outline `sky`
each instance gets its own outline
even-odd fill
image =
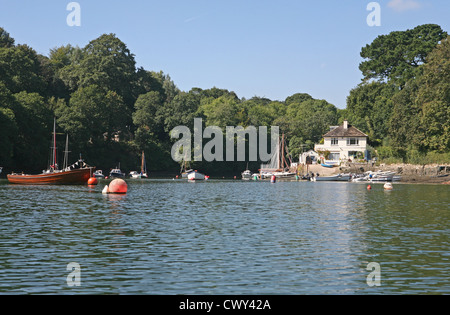
[[[317,99],[324,99],[340,108],[345,108],[348,93],[361,82],[362,75],[358,68],[362,60],[360,56],[361,48],[373,41],[377,36],[414,28],[419,25],[430,23],[437,24],[450,33],[450,0],[318,0],[314,1],[296,0],[172,0],[158,1],[131,0],[127,1],[109,0],[77,0],[80,7],[80,26],[69,26],[67,22],[69,0],[0,0],[0,24],[15,40],[17,44],[27,44],[41,54],[48,56],[50,49],[68,44],[83,47],[104,33],[113,33],[126,44],[136,58],[137,66],[152,71],[164,71],[182,91],[188,91],[195,86],[204,89],[215,87],[233,91],[241,98],[263,97],[281,101],[296,93],[307,93]],[[367,17],[374,12],[368,5],[373,2],[379,4],[381,26],[368,26]]]

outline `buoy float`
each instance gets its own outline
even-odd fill
[[[371,190],[372,186],[371,188],[371,185],[368,185],[367,188],[367,190]]]
[[[271,178],[271,183],[275,183],[276,181],[276,177],[274,174]]]
[[[98,182],[97,178],[94,177],[90,177],[88,180],[88,185],[97,185],[98,183]]]
[[[205,175],[205,180],[208,180],[210,177],[211,176]]]
[[[384,185],[384,189],[387,190],[392,190],[393,189],[393,185],[390,183],[385,183]]]
[[[102,192],[102,193],[107,194],[126,194],[127,192],[127,186],[126,182],[122,179],[114,179],[110,184],[105,186]]]

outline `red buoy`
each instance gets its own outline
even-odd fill
[[[271,178],[271,182],[274,183],[276,182],[276,177],[274,174]]]
[[[109,184],[109,188],[108,189],[110,194],[126,194],[127,192],[127,183],[122,179],[115,179]]]
[[[371,185],[368,185],[367,188],[367,190],[371,190],[372,186],[371,188]]]
[[[88,185],[97,185],[98,183],[98,182],[97,178],[93,177],[92,177],[88,179]]]

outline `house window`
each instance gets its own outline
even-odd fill
[[[348,138],[347,141],[347,146],[355,146],[359,145],[359,139],[357,138]]]
[[[338,138],[331,138],[331,145],[333,146],[337,146],[339,141],[338,142]]]
[[[328,159],[334,161],[339,161],[340,155],[340,153],[330,153]]]

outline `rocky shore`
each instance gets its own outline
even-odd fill
[[[397,175],[401,176],[401,182],[414,183],[428,183],[445,184],[450,185],[450,164],[415,165],[409,164],[382,164],[378,165],[364,164],[355,164],[351,163],[348,165],[340,168],[340,172],[363,173],[369,171],[394,171]]]

